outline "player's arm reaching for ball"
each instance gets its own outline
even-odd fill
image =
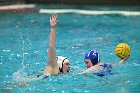
[[[128,56],[120,60],[119,64],[123,64],[129,57],[131,55],[128,55]]]

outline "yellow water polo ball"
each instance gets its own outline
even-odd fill
[[[128,44],[124,43],[121,43],[116,46],[115,51],[116,55],[122,59],[130,55],[130,46]]]

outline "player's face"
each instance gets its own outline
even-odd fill
[[[88,59],[86,59],[85,62],[87,68],[89,68],[93,66],[92,62]]]

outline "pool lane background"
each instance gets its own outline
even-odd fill
[[[112,15],[84,15],[71,13],[59,14],[58,17],[59,21],[57,27],[57,42],[56,47],[57,51],[57,55],[62,55],[68,57],[71,63],[71,70],[70,74],[60,76],[56,76],[41,80],[36,80],[29,83],[25,85],[17,85],[13,87],[13,83],[25,80],[28,78],[24,77],[28,73],[32,74],[35,71],[39,71],[45,68],[46,64],[47,56],[48,43],[49,33],[49,20],[50,14],[26,13],[0,13],[0,66],[0,84],[0,88],[2,93],[6,91],[10,92],[25,93],[35,92],[42,93],[46,92],[48,93],[52,92],[57,93],[64,92],[68,93],[73,92],[79,93],[84,92],[90,92],[88,93],[97,92],[106,92],[113,93],[111,92],[119,93],[117,92],[125,93],[138,93],[140,90],[138,89],[140,84],[139,79],[140,79],[139,75],[140,67],[139,59],[140,53],[139,54],[140,42],[140,31],[140,16],[134,16]],[[92,74],[80,75],[76,76],[73,73],[86,69],[83,60],[84,54],[91,49],[95,49],[99,51],[101,60],[103,62],[113,62],[118,63],[119,59],[113,52],[117,44],[123,42],[130,44],[131,50],[131,55],[126,64],[118,67],[114,68],[113,72],[116,74],[102,78],[97,77]],[[130,7],[129,10],[134,10],[139,11],[139,7]],[[114,8],[108,7],[102,7],[103,10],[110,10]],[[91,6],[88,7],[91,8]],[[123,9],[126,10],[126,8]]]

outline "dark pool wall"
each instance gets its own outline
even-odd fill
[[[47,4],[54,3],[58,4],[56,3],[60,4],[62,3],[65,4],[74,4],[78,5],[76,4],[82,5],[86,5],[84,4],[91,5],[136,5],[140,6],[140,0],[26,0],[26,2],[30,3],[28,2],[32,3],[36,3]]]
[[[25,0],[0,0],[0,5],[5,5],[10,4],[8,5],[13,4],[20,4],[25,3]]]
[[[140,0],[0,0],[0,5],[9,4],[15,4],[28,3],[43,4],[69,4],[72,5],[70,4],[75,5],[135,5],[140,6]]]

